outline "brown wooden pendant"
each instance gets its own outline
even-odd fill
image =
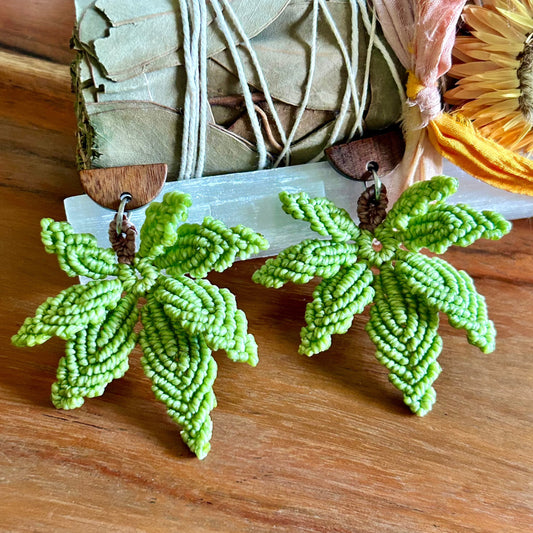
[[[122,194],[129,193],[132,199],[128,203],[128,210],[139,208],[151,202],[160,192],[166,180],[167,164],[149,164],[143,165],[118,167],[84,170],[80,171],[80,180],[83,188],[89,197],[100,205],[113,210],[117,210],[120,204]]]
[[[370,181],[373,177],[369,163],[377,163],[377,167],[373,165],[381,177],[393,170],[402,160],[405,149],[405,144],[402,133],[399,127],[386,132],[346,143],[332,146],[325,150],[326,156],[331,165],[340,173],[350,179],[360,181]]]

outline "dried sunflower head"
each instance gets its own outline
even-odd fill
[[[455,60],[449,75],[458,79],[456,86],[444,94],[446,102],[458,107],[461,113],[472,121],[482,134],[510,149],[527,152],[533,152],[533,0],[484,0],[483,6],[473,5],[465,6],[463,18],[470,35],[457,37],[453,53]]]

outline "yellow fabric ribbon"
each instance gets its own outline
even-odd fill
[[[406,86],[406,95],[410,100],[415,100],[418,93],[424,89],[424,85],[421,83],[413,72],[409,72],[408,78]]]
[[[473,176],[486,182],[495,187],[507,190],[511,192],[533,196],[533,161],[514,152],[483,136],[472,122],[459,113],[450,114],[442,113],[428,122],[428,138],[437,151],[444,157]],[[417,95],[424,87],[413,73],[409,73],[406,94],[411,100],[415,100]]]

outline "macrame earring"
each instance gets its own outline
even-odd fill
[[[361,195],[358,206],[359,226],[347,213],[326,198],[312,198],[306,193],[280,193],[283,210],[294,218],[310,222],[312,230],[326,239],[309,239],[289,247],[267,262],[252,275],[254,281],[268,287],[279,288],[289,281],[305,284],[315,277],[322,278],[305,313],[306,326],[302,328],[299,353],[311,356],[331,348],[332,334],[342,334],[348,331],[356,314],[361,313],[367,305],[372,304],[366,330],[376,347],[376,357],[389,371],[389,379],[403,394],[404,401],[415,414],[422,416],[432,409],[437,397],[433,385],[441,370],[437,358],[442,348],[442,339],[438,334],[439,312],[447,313],[450,325],[466,330],[468,341],[486,353],[494,350],[496,333],[492,322],[488,318],[485,300],[476,290],[472,279],[465,271],[459,271],[438,257],[428,257],[418,252],[423,248],[440,255],[453,245],[466,247],[481,238],[498,239],[510,231],[511,225],[499,214],[489,211],[479,212],[464,204],[451,205],[445,200],[458,189],[456,178],[438,176],[428,181],[416,183],[404,192],[386,215],[386,189],[380,186],[375,167],[368,170],[374,174],[374,184]]]
[[[65,355],[60,361],[51,397],[56,408],[69,409],[80,407],[85,399],[100,396],[110,382],[123,376],[128,368],[128,357],[138,342],[143,350],[141,362],[146,375],[151,379],[154,395],[165,404],[172,419],[181,426],[182,441],[201,459],[209,453],[212,428],[210,412],[217,404],[212,388],[217,372],[217,365],[211,354],[213,350],[224,350],[231,360],[256,365],[258,361],[256,344],[253,336],[247,332],[247,320],[243,311],[238,308],[233,294],[210,283],[205,277],[212,270],[220,272],[230,267],[237,257],[244,259],[268,247],[267,240],[245,226],[227,227],[220,221],[207,216],[200,225],[186,223],[191,196],[175,192],[165,194],[162,202],[154,202],[147,208],[145,221],[140,231],[140,247],[135,254],[135,229],[122,213],[127,201],[136,206],[137,194],[123,195],[117,215],[111,222],[109,233],[114,250],[101,248],[92,235],[75,233],[70,224],[43,218],[41,236],[46,251],[57,255],[60,267],[70,276],[85,276],[93,279],[86,284],[75,285],[48,299],[38,308],[34,316],[27,319],[12,340],[15,346],[34,346],[56,336],[66,340]],[[139,169],[130,167],[125,172],[134,173]],[[95,172],[116,172],[115,168]],[[139,321],[143,325],[139,333],[136,328]]]

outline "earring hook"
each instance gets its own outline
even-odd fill
[[[120,199],[121,201],[117,211],[115,219],[116,229],[117,235],[120,235],[122,232],[122,225],[123,217],[126,205],[132,200],[132,194],[125,192],[120,195]]]
[[[374,184],[375,192],[375,197],[376,201],[379,201],[382,187],[382,183],[378,175],[377,171],[379,168],[378,162],[372,161],[367,164],[367,168],[372,174]]]

